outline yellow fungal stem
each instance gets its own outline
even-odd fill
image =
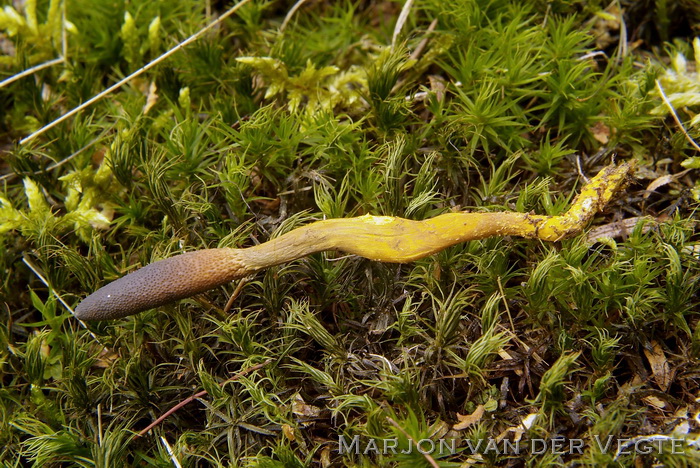
[[[625,185],[634,168],[631,163],[607,166],[587,184],[576,198],[568,212],[560,216],[547,216],[516,212],[448,213],[421,222],[395,217],[365,215],[361,217],[323,220],[293,230],[277,238],[253,247],[239,249],[221,248],[187,253],[153,263],[105,286],[85,299],[76,309],[76,317],[88,320],[112,319],[128,315],[194,295],[271,266],[287,262],[319,251],[336,250],[378,261],[400,263],[417,260],[462,242],[490,237],[507,235],[555,241],[578,234],[598,211],[602,210]]]
[[[384,262],[402,263],[416,260],[432,254],[458,243],[490,237],[508,235],[540,239],[546,241],[557,241],[580,233],[586,225],[624,186],[633,167],[627,162],[618,166],[611,165],[605,168],[588,183],[574,201],[568,212],[560,216],[548,216],[514,212],[473,213],[461,212],[444,214],[424,221],[414,221],[396,217],[376,216],[367,215],[355,218],[345,218],[320,221],[301,227],[268,242],[242,251],[247,261],[257,269],[281,263],[313,253],[328,250],[337,250]]]

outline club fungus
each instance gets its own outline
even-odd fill
[[[552,242],[578,234],[596,214],[624,187],[633,168],[629,162],[606,167],[587,184],[573,202],[568,212],[560,216],[549,216],[515,212],[454,212],[421,221],[416,221],[395,217],[365,215],[360,217],[322,220],[300,227],[267,242],[248,248],[215,248],[186,253],[155,262],[106,285],[83,300],[75,310],[76,317],[83,320],[105,320],[123,317],[185,298],[205,291],[272,266],[291,261],[317,252],[335,250],[383,262],[406,263],[428,256],[458,243],[495,236],[518,236]]]

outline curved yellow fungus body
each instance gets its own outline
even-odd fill
[[[633,168],[629,163],[607,166],[587,184],[576,198],[568,212],[560,216],[546,216],[514,212],[476,213],[461,212],[444,214],[424,221],[416,221],[395,217],[365,215],[360,217],[323,220],[293,230],[277,238],[253,247],[238,249],[225,248],[204,250],[183,254],[153,263],[105,286],[83,300],[74,311],[77,318],[85,320],[113,319],[133,314],[199,293],[272,266],[290,261],[319,251],[336,250],[378,261],[398,263],[410,262],[432,254],[458,243],[495,236],[510,235],[554,241],[577,234],[624,186]]]

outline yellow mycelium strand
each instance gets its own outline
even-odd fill
[[[319,251],[336,250],[378,261],[398,263],[410,262],[432,254],[458,243],[495,236],[511,235],[550,241],[556,241],[579,233],[586,225],[624,186],[633,168],[629,163],[607,166],[587,184],[576,198],[568,212],[560,216],[546,216],[515,212],[475,213],[460,212],[444,214],[421,222],[395,217],[365,215],[360,217],[323,220],[293,230],[277,238],[253,247],[238,249],[225,248],[204,250],[183,254],[153,263],[105,286],[82,301],[75,310],[76,317],[86,320],[101,320],[118,318],[191,296],[269,267],[296,259]]]

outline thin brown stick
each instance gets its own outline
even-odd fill
[[[65,158],[52,164],[44,169],[26,173],[11,172],[0,177],[0,181],[17,177],[35,175],[45,174],[67,163],[102,140],[103,137],[114,128],[114,124],[106,129],[99,135],[84,146]]]
[[[419,59],[429,40],[431,34],[435,29],[438,23],[438,19],[434,19],[430,24],[425,33],[423,38],[420,42],[416,48],[411,54],[410,59],[413,60],[417,60]]]
[[[234,291],[227,302],[223,310],[226,315],[229,312],[235,300],[240,294],[243,288],[247,282],[247,278],[242,278],[238,283]]]
[[[161,62],[178,51],[196,40],[208,31],[216,26],[233,14],[241,7],[252,0],[242,0],[219,17],[191,36],[133,73],[96,95],[77,107],[33,133],[21,140],[18,144],[22,145],[42,134],[108,95],[133,79],[154,67]]]
[[[308,0],[298,0],[292,7],[288,12],[284,19],[282,24],[280,27],[279,31],[282,32],[285,30],[288,24],[293,16],[303,5]]]
[[[396,47],[397,40],[408,18],[413,4],[413,0],[406,0],[403,6],[395,26],[392,37],[392,42],[391,46],[392,50]]]
[[[27,266],[39,279],[49,290],[60,303],[75,317],[75,311],[51,285],[36,265],[30,260],[25,253],[22,260]],[[108,349],[80,318],[76,317],[82,327],[86,329],[95,341],[105,349]]]
[[[57,64],[63,63],[66,59],[63,57],[59,57],[32,67],[10,77],[0,82],[0,89],[20,79],[33,74],[39,71]]]
[[[138,433],[136,437],[142,437],[159,424],[181,408],[193,401],[200,398],[208,393],[205,389],[187,398],[174,406],[144,429]],[[227,383],[234,381],[252,372],[260,369],[272,362],[272,358],[262,363],[247,368],[219,384],[223,387]]]
[[[502,301],[504,305],[508,316],[512,331],[514,332],[515,330],[514,322],[511,313],[503,286],[501,280],[501,276],[497,276],[497,282]]]

